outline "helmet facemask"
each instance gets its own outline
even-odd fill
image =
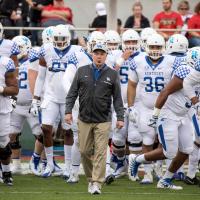
[[[138,52],[139,46],[139,41],[137,40],[126,40],[128,41],[123,41],[122,43],[122,47],[123,51],[128,50],[132,50],[134,54],[137,50]]]
[[[60,50],[64,50],[66,48],[70,45],[70,38],[65,36],[55,36],[54,35],[53,40],[54,47]]]
[[[161,57],[163,56],[164,48],[163,46],[159,45],[147,45],[146,48],[146,52],[151,59],[153,60],[157,60]]]

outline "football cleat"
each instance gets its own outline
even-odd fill
[[[185,174],[182,172],[177,172],[179,173],[175,173],[173,177],[173,179],[175,179],[177,181],[184,181],[185,177]]]
[[[163,189],[167,188],[166,189],[176,190],[180,190],[184,189],[180,186],[177,186],[172,184],[171,179],[167,178],[163,179],[160,179],[158,183],[157,184],[157,188]]]
[[[70,171],[69,173],[68,169],[64,169],[63,174],[63,178],[64,180],[68,180],[70,176]]]
[[[118,160],[117,166],[114,172],[113,171],[113,175],[116,177],[114,178],[119,178],[127,174],[127,161],[125,157],[123,160]]]
[[[39,165],[40,161],[40,157],[35,157],[37,156],[32,155],[31,159],[29,163],[29,168],[34,175],[39,176],[41,175],[41,173]]]
[[[12,186],[13,184],[13,180],[11,172],[3,172],[3,183],[4,183],[9,186]]]
[[[110,185],[113,181],[114,183],[115,178],[116,177],[112,174],[108,175],[105,179],[104,182],[106,185]]]
[[[77,173],[74,173],[70,174],[70,176],[68,180],[67,179],[67,183],[73,184],[74,183],[78,183],[79,181],[79,175]]]
[[[53,161],[54,165],[54,173],[53,171],[54,176],[61,176],[63,174],[63,170],[62,169],[55,161],[56,160]]]
[[[153,177],[150,171],[149,173],[145,174],[143,179],[142,179],[140,183],[143,184],[152,184],[153,182]]]
[[[47,178],[51,176],[54,170],[54,167],[52,167],[47,164],[47,165],[43,173],[42,172],[42,177],[45,178]]]
[[[197,177],[191,178],[187,176],[186,176],[184,180],[185,183],[189,185],[200,185],[200,179]]]
[[[140,163],[136,161],[137,155],[133,154],[130,154],[129,157],[129,179],[133,181],[137,181],[138,179],[138,169],[141,163]]]

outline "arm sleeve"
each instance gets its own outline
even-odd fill
[[[72,83],[67,96],[66,99],[65,114],[73,113],[72,112],[72,110],[74,106],[76,100],[78,96],[79,85],[78,74],[79,70],[78,70],[75,75]]]
[[[75,65],[71,63],[71,64],[68,65],[66,69],[65,73],[63,77],[62,83],[65,91],[66,93],[67,94],[73,81],[74,77],[76,73],[77,69]]]
[[[115,111],[117,116],[117,120],[120,121],[124,121],[124,109],[122,97],[121,92],[120,82],[119,77],[116,71],[116,77],[115,81],[116,80],[113,87],[113,103]]]
[[[176,26],[183,26],[183,21],[180,15],[180,14],[177,13],[177,17]]]
[[[125,23],[124,28],[132,28],[133,26],[133,17],[131,16],[129,17],[128,17]]]
[[[43,66],[39,66],[39,70],[35,85],[34,94],[34,96],[41,97],[41,94],[44,86],[46,74],[46,70],[47,68]]]
[[[192,70],[190,74],[184,79],[183,84],[184,94],[190,98],[190,99],[196,96],[194,88],[195,85],[200,83],[199,79],[200,75],[200,72],[195,70]]]
[[[160,22],[160,14],[159,13],[155,15],[153,19],[153,22]]]

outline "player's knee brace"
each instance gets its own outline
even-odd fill
[[[0,160],[6,160],[10,157],[12,153],[11,149],[10,144],[7,144],[4,148],[0,148]]]
[[[135,143],[128,142],[130,152],[131,151],[142,151],[142,141],[140,142],[133,142]]]
[[[19,138],[21,134],[18,134],[16,137],[15,141],[11,142],[10,141],[10,145],[11,149],[21,149],[21,146]]]
[[[125,152],[125,145],[119,146],[113,143],[113,152],[115,152],[119,157],[124,156]]]

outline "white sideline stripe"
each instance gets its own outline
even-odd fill
[[[169,193],[164,192],[160,193],[156,193],[148,192],[150,193],[146,192],[146,193],[141,192],[143,193],[125,192],[103,192],[103,194],[118,194],[135,195],[171,195],[175,196],[173,195],[188,196],[199,196],[200,194],[200,193],[195,193],[197,194],[191,193],[182,193],[178,192],[176,193],[172,193],[170,189],[169,192]],[[47,194],[51,193],[50,191],[44,192],[30,192],[32,191],[25,192],[21,192],[17,191],[9,192],[8,191],[4,192],[0,191],[0,194],[9,194],[7,193],[12,194],[43,194],[47,193]],[[57,192],[57,194],[88,194],[88,192]],[[53,190],[52,192],[54,192]]]
[[[24,173],[21,173],[25,175],[28,174],[32,174],[32,173],[29,168],[29,162],[27,163],[22,163],[22,172]],[[82,163],[80,166],[79,175],[84,175],[84,171],[82,165]],[[65,164],[63,163],[56,163],[63,169],[65,168]],[[184,171],[186,172],[188,168],[188,165],[184,165]],[[145,168],[141,167],[140,166],[139,171],[144,171],[144,169]],[[163,165],[163,169],[165,172],[166,168],[166,165]]]

